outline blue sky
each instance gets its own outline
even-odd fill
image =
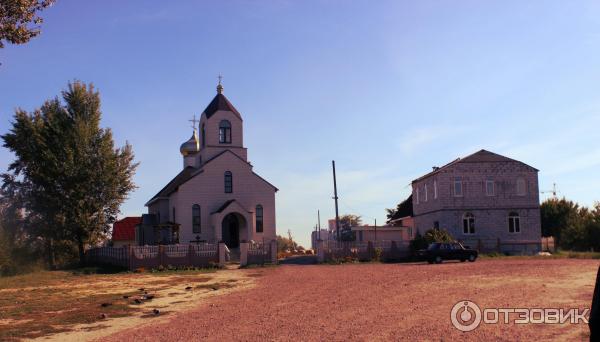
[[[43,35],[22,46],[8,46],[0,52],[0,134],[8,130],[15,107],[32,110],[64,89],[68,81],[75,79],[94,83],[102,95],[103,126],[112,127],[118,146],[130,141],[141,164],[134,179],[139,187],[121,209],[126,216],[145,212],[143,204],[183,167],[178,148],[192,134],[187,119],[200,114],[215,94],[216,76],[223,73],[225,94],[245,118],[245,143],[255,171],[277,186],[277,229],[281,234],[291,229],[293,235],[306,245],[320,208],[323,222],[334,215],[330,162],[336,159],[341,213],[359,213],[368,222],[385,220],[385,208],[393,207],[410,193],[409,182],[436,166],[483,148],[515,158],[540,169],[540,188],[549,190],[556,181],[560,194],[588,206],[600,199],[600,146],[598,142],[600,122],[600,2],[590,1],[92,1],[61,0],[44,13]],[[14,156],[0,147],[0,170],[4,170]]]

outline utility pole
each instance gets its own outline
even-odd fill
[[[337,190],[336,177],[335,162],[336,161],[332,160],[333,175],[334,187],[334,196],[335,204],[336,224],[336,237],[338,241],[340,240],[339,223],[338,199]]]

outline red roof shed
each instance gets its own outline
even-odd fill
[[[128,241],[135,240],[135,226],[141,223],[142,217],[126,217],[122,219],[117,221],[113,224],[112,241]]]

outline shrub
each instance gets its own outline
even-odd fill
[[[448,231],[441,229],[435,229],[435,228],[426,231],[424,235],[422,235],[418,232],[413,240],[411,240],[410,245],[411,252],[414,254],[418,250],[427,248],[431,243],[438,242],[451,242],[456,241]]]
[[[374,250],[374,261],[382,261],[383,249],[380,247],[376,247]]]

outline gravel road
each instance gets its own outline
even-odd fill
[[[278,267],[240,270],[258,278],[257,287],[209,299],[195,309],[175,315],[166,323],[146,325],[107,337],[104,341],[173,341],[177,340],[262,341],[267,340],[288,341],[409,340],[579,340],[586,339],[588,329],[586,324],[543,325],[482,324],[472,332],[462,332],[453,327],[450,320],[450,312],[454,304],[462,300],[471,300],[483,308],[538,307],[568,308],[573,307],[589,307],[599,262],[595,260],[557,259],[551,260],[529,259],[488,259],[470,263],[444,263],[440,265],[414,264],[283,265]]]

